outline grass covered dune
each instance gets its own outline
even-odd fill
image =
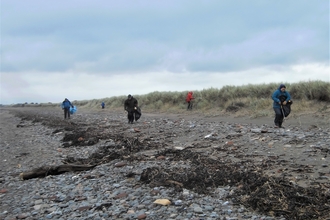
[[[253,118],[273,115],[271,94],[279,87],[280,83],[270,83],[268,84],[251,84],[240,86],[225,86],[221,88],[210,88],[199,91],[194,91],[193,112],[208,116],[213,116],[230,114],[236,116],[248,116]],[[330,82],[320,81],[306,81],[308,82],[288,83],[284,83],[293,100],[292,111],[292,115],[313,113],[326,114],[330,114]],[[137,99],[142,110],[147,113],[181,113],[186,112],[187,104],[185,100],[188,91],[173,91],[163,92],[156,91],[143,95],[139,95],[131,94]],[[96,109],[101,108],[101,101],[105,102],[107,110],[117,111],[122,111],[124,102],[127,98],[127,94],[122,96],[106,97],[101,99],[85,100],[76,100],[72,102],[79,108],[90,109]],[[59,106],[59,103],[55,104],[41,104],[38,106]]]

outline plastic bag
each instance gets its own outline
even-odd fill
[[[134,113],[135,121],[137,121],[141,116],[142,115],[141,110],[138,106],[135,111],[134,109]]]
[[[76,113],[77,109],[76,106],[72,106],[74,107],[70,107],[70,114],[72,114]]]

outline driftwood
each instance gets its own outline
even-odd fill
[[[34,178],[43,177],[50,175],[58,175],[66,172],[75,171],[82,171],[89,170],[95,167],[97,165],[85,165],[67,164],[63,164],[65,165],[61,165],[53,167],[49,166],[37,168],[31,171],[24,173],[22,173],[19,175],[21,180],[25,180]]]

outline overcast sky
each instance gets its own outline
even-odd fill
[[[289,83],[312,80],[321,80],[330,82],[329,53],[329,0],[312,1],[308,0],[293,1],[283,0],[199,0],[168,0],[164,1],[146,0],[47,0],[1,0],[1,98],[0,103],[7,104],[29,102],[61,102],[66,97],[72,100],[82,100],[95,99],[132,94],[145,94],[155,91],[178,91],[220,88],[225,85],[238,85],[285,82]]]

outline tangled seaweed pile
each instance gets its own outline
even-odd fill
[[[271,177],[264,175],[261,168],[253,166],[245,168],[243,164],[231,163],[229,161],[221,162],[202,156],[190,151],[162,152],[161,154],[165,154],[170,153],[174,155],[173,160],[182,161],[180,160],[190,161],[190,168],[166,170],[155,167],[144,170],[141,176],[141,180],[147,183],[158,182],[163,184],[174,182],[176,187],[191,189],[199,193],[209,193],[209,188],[228,185],[236,187],[236,190],[229,196],[239,203],[243,203],[245,206],[262,213],[267,213],[270,215],[279,216],[283,215],[288,219],[316,219],[320,217],[327,217],[330,212],[329,200],[330,201],[329,183],[325,188],[324,184],[313,187],[304,188],[294,184],[282,178]]]
[[[229,160],[223,161],[218,161],[188,150],[173,150],[169,149],[154,155],[157,157],[165,155],[168,159],[169,163],[184,161],[185,166],[174,166],[162,167],[160,166],[150,167],[142,171],[141,176],[141,181],[152,186],[162,186],[173,187],[177,190],[188,189],[196,192],[200,194],[210,194],[214,188],[229,185],[235,189],[228,197],[233,199],[238,204],[244,204],[244,206],[261,213],[265,213],[272,216],[283,216],[289,219],[315,219],[327,217],[330,212],[330,208],[329,204],[330,198],[329,184],[325,185],[320,184],[313,187],[302,188],[283,178],[273,177],[265,175],[260,167],[250,164],[248,166],[240,163],[234,163]],[[130,153],[130,151],[120,149],[121,144],[117,145],[113,144],[111,146],[100,148],[98,152],[93,153],[90,157],[85,159],[69,158],[65,161],[66,163],[85,164],[96,164],[107,163],[112,160],[120,158],[129,160],[136,163],[146,158],[135,156],[127,157]],[[127,140],[122,140],[122,142],[127,142]],[[133,174],[127,174],[128,176]]]

